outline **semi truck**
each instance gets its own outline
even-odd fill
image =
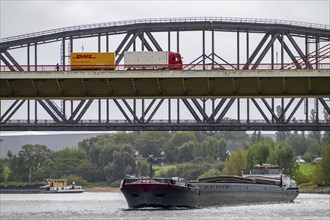
[[[71,64],[71,70],[113,70],[116,68],[115,53],[113,52],[72,52],[70,56]]]
[[[151,51],[133,52],[129,51],[131,52],[125,52],[124,55],[124,62],[125,68],[129,70],[132,69],[168,69],[181,70],[182,68],[182,59],[180,53],[176,52],[162,51]]]

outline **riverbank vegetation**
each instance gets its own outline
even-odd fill
[[[44,145],[23,145],[20,151],[16,156],[9,151],[6,158],[0,160],[0,184],[42,183],[46,178],[65,178],[84,186],[109,186],[118,187],[122,179],[129,175],[144,177],[150,176],[150,170],[149,161],[153,162],[153,176],[163,177],[168,176],[176,176],[191,180],[219,175],[240,175],[242,168],[252,167],[259,163],[275,164],[286,169],[285,173],[293,176],[302,187],[321,187],[330,185],[330,147],[329,132],[312,132],[308,134],[300,133],[276,132],[276,140],[262,135],[257,131],[250,135],[243,132],[212,132],[208,133],[200,132],[125,132],[103,135],[83,140],[76,146],[57,151],[52,151]],[[307,163],[298,164],[295,156],[301,156]],[[311,163],[318,157],[322,158],[319,162]]]

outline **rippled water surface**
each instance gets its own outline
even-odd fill
[[[215,207],[196,209],[186,209],[164,210],[157,209],[141,210],[129,210],[124,197],[121,193],[92,193],[87,192],[80,194],[0,194],[0,219],[98,219],[260,219],[321,219],[330,220],[330,194],[300,194],[293,203],[272,204],[258,205],[247,205],[220,207]]]

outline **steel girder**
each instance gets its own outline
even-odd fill
[[[322,98],[312,99],[314,102],[313,111],[316,115],[309,117],[310,110],[308,103],[311,99],[304,98],[287,100],[281,99],[224,99],[181,99],[173,100],[158,99],[146,100],[142,99],[138,100],[134,99],[130,101],[124,99],[100,100],[78,100],[74,103],[70,101],[71,106],[66,105],[68,101],[37,100],[34,106],[30,106],[30,101],[22,100],[23,101],[16,100],[5,110],[1,110],[1,131],[42,130],[100,130],[112,130],[116,131],[123,130],[210,130],[239,130],[243,131],[250,130],[304,130],[308,131],[315,130],[330,130],[330,118],[322,119],[322,112],[330,116],[330,101]],[[17,118],[22,116],[16,112],[19,110],[25,109],[27,118]],[[43,109],[47,116],[42,119],[40,115]],[[90,118],[91,112],[97,113],[92,119],[85,119]],[[31,117],[32,109],[35,109],[35,118]],[[93,103],[98,103],[97,106],[92,107]],[[27,102],[28,106],[22,106]],[[42,110],[38,106],[42,106]],[[299,114],[296,113],[300,110]]]

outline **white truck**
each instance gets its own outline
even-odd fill
[[[129,51],[124,53],[124,60],[125,68],[129,70],[130,69],[168,69],[181,70],[182,68],[182,61],[180,53],[175,52],[163,51],[151,51],[133,52]]]

